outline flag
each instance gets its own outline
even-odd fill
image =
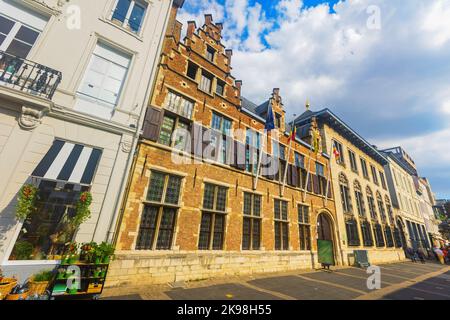
[[[341,155],[340,154],[339,150],[335,147],[337,146],[333,146],[333,153],[337,161],[338,160],[339,160]]]
[[[270,101],[269,102],[269,106],[268,106],[266,122],[265,126],[265,130],[268,132],[275,129],[274,115],[273,112],[272,107]]]
[[[291,127],[291,131],[290,136],[288,140],[288,142],[293,141],[295,141],[296,135],[296,127],[294,124],[292,129]]]

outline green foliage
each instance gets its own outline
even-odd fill
[[[47,282],[51,280],[53,275],[53,272],[48,270],[46,271],[42,271],[39,273],[35,275],[34,274],[33,281],[38,282]]]
[[[15,245],[12,253],[16,260],[29,260],[31,255],[32,255],[33,249],[33,245],[30,243],[26,241],[17,241]]]
[[[28,218],[31,213],[35,210],[35,203],[38,198],[38,189],[34,186],[30,184],[25,184],[21,189],[19,193],[18,202],[16,208],[16,217],[20,220],[24,220]]]
[[[91,215],[90,206],[92,202],[92,196],[90,192],[83,192],[80,196],[80,197],[76,205],[76,215],[73,217],[71,222],[77,227],[89,219]]]
[[[102,242],[99,246],[99,248],[102,254],[102,258],[112,258],[114,255],[115,249],[113,245],[106,242]]]

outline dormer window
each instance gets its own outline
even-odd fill
[[[141,29],[144,18],[147,8],[147,6],[144,2],[136,0],[116,0],[116,4],[115,4],[111,19],[114,23],[118,24],[130,31],[134,33],[139,33]]]
[[[213,62],[214,60],[215,51],[212,47],[208,46],[207,47],[206,57],[209,61]]]
[[[198,66],[191,62],[190,61],[188,65],[187,76],[193,80],[196,80],[197,73],[199,68]]]
[[[209,94],[211,94],[211,92],[213,76],[208,73],[204,71],[202,73],[201,80],[200,84],[199,89]]]

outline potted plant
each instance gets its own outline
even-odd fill
[[[80,261],[82,261],[89,264],[90,263],[94,263],[95,259],[96,250],[98,246],[97,243],[93,242],[89,242],[91,243],[85,243],[81,246],[80,251]]]
[[[6,298],[7,296],[11,291],[17,284],[17,280],[14,278],[8,278],[4,276],[1,269],[0,270],[0,300],[2,300]]]
[[[31,256],[33,252],[33,246],[30,242],[26,241],[17,241],[14,247],[12,254],[15,260],[30,260]]]
[[[106,242],[102,242],[99,247],[102,253],[102,263],[107,264],[109,264],[111,259],[115,256],[114,255],[115,249],[113,245]]]
[[[43,295],[47,289],[48,285],[51,280],[53,276],[53,272],[49,270],[45,271],[42,271],[34,275],[29,281],[29,294],[32,295]]]
[[[35,203],[38,198],[38,188],[30,184],[25,184],[19,192],[18,200],[16,208],[16,216],[21,222],[28,218],[35,208]]]
[[[78,253],[78,245],[76,242],[72,242],[67,245],[66,254],[66,259],[67,257],[66,263],[70,265],[71,264],[75,264],[78,260],[79,256],[77,255]]]
[[[83,223],[90,218],[91,215],[90,206],[92,202],[92,197],[91,193],[86,191],[86,192],[81,193],[76,205],[76,214],[71,220],[73,221],[71,221],[74,226],[78,227]]]
[[[64,268],[60,268],[56,271],[58,271],[57,278],[58,279],[65,279],[66,277],[66,269]]]

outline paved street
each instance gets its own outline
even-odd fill
[[[104,299],[162,299],[185,300],[315,300],[385,299],[390,300],[450,300],[450,267],[433,263],[421,264],[414,264],[408,262],[380,266],[381,274],[381,290],[370,290],[367,286],[367,279],[369,275],[363,270],[355,268],[337,269],[330,272],[320,271],[305,273],[300,272],[280,275],[262,276],[258,278],[244,277],[225,280],[214,280],[188,283],[180,288],[171,288],[167,286],[154,286],[142,288],[114,288],[106,290],[104,294]]]

